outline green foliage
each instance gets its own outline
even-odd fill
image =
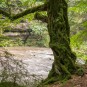
[[[22,4],[22,8],[24,5],[25,8],[29,8],[39,5],[43,4],[43,2],[47,1],[45,0],[20,0]]]
[[[82,25],[86,28],[87,28],[87,21],[84,21]]]
[[[70,0],[69,5],[69,19],[71,30],[71,46],[74,51],[75,53],[76,51],[77,58],[81,58],[85,60],[87,60],[87,54],[86,56],[87,52],[87,48],[86,50],[87,42],[87,37],[86,39],[87,35],[87,17],[86,19],[87,11],[87,5],[86,0],[78,0],[80,1],[77,0],[72,2],[71,0]]]
[[[26,21],[26,18],[29,22],[32,21],[34,18],[34,14],[29,14],[23,17],[13,21],[12,23],[15,25],[20,23],[21,19],[22,20]]]
[[[21,0],[22,4],[22,5],[31,7],[34,3],[35,5],[36,0]]]
[[[24,15],[24,19],[28,19],[29,22],[33,20],[34,18],[34,14],[29,14],[25,16]]]
[[[77,0],[73,2],[75,3],[70,7],[69,6],[69,11],[73,11],[78,13],[82,13],[87,12],[87,1],[85,0],[78,0],[80,1]]]
[[[72,1],[70,0],[69,5],[69,10],[68,8],[69,12],[69,20],[71,28],[71,33],[72,35],[78,33],[80,29],[81,30],[86,29],[86,25],[87,25],[86,23],[87,19],[86,14],[87,16],[87,5],[86,0],[81,0],[77,1],[79,0]]]
[[[31,21],[30,25],[31,23],[30,27],[33,31],[33,34],[32,34],[30,39],[29,37],[25,45],[28,46],[35,46],[44,47],[48,47],[49,39],[49,38],[47,30],[46,24],[41,22],[35,21]]]
[[[4,36],[0,36],[0,47],[9,47],[18,46],[22,46],[23,44],[23,43],[20,38],[13,40],[11,38]]]
[[[87,30],[86,29],[82,31],[80,31],[80,32],[76,34],[71,37],[71,45],[75,46],[76,47],[80,46],[82,44],[87,41]]]
[[[2,36],[3,32],[7,26],[8,27],[11,23],[10,20],[7,18],[2,19],[3,17],[4,16],[0,15],[0,19],[1,17],[0,22],[0,36]]]
[[[74,51],[75,53],[76,51],[77,58],[81,58],[85,60],[87,60],[87,37],[86,39],[87,35],[87,30],[84,30],[80,32],[75,35],[74,34],[71,38],[71,46]]]
[[[0,0],[0,8],[6,7],[5,1],[7,0]]]
[[[43,46],[48,47],[49,39],[47,28],[47,26],[46,28],[47,24],[40,22],[36,21],[32,21],[31,24],[31,26],[30,26],[32,30],[33,30],[35,35],[36,35],[37,39],[37,45],[39,46]]]
[[[86,31],[87,31],[87,30],[83,30],[84,31],[81,31],[71,37],[71,45],[77,47],[81,45],[86,41],[87,41],[87,37],[86,39],[87,35]]]
[[[5,47],[20,46],[25,46],[23,45],[28,46],[37,46],[44,47],[48,47],[49,39],[48,33],[47,30],[46,24],[43,23],[38,21],[31,21],[29,25],[29,26],[32,30],[33,31],[30,37],[31,37],[33,38],[28,38],[27,42],[24,44],[23,43],[22,39],[19,38],[15,39],[11,39],[13,38],[3,36],[3,33],[2,34],[0,37],[0,47]],[[2,27],[3,32],[5,29],[6,30],[11,30],[12,29],[11,26],[15,26],[15,25],[20,23],[21,19],[24,20],[25,20],[25,16],[24,18],[19,19],[15,21],[12,23],[9,22],[9,25],[6,25]],[[33,14],[31,14],[32,18],[27,20],[32,20],[33,16]],[[27,15],[26,20],[27,18],[27,17],[30,15]],[[5,23],[4,21],[3,23]]]
[[[15,85],[13,82],[1,82],[0,85],[0,87],[23,87],[25,86],[21,86],[16,83]]]

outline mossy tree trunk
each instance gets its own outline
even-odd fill
[[[28,13],[33,13],[37,11],[42,11],[47,9],[48,15],[48,30],[50,38],[50,42],[49,45],[53,52],[54,56],[54,60],[51,71],[50,72],[47,79],[43,82],[48,83],[58,81],[70,78],[71,74],[74,74],[77,70],[75,63],[76,59],[76,57],[74,53],[72,51],[70,47],[70,29],[68,21],[67,10],[67,4],[65,0],[48,0],[48,2],[43,5],[38,6],[30,9],[25,10],[25,11],[14,16],[9,15],[9,13],[7,13],[0,9],[0,14],[2,14],[8,17],[13,20],[17,19],[24,16],[25,15],[30,14]]]
[[[47,79],[45,80],[49,83],[50,82],[54,82],[60,80],[62,80],[70,78],[71,74],[72,74],[76,71],[75,60],[76,62],[76,57],[72,51],[70,47],[70,29],[68,21],[67,12],[67,2],[66,4],[65,0],[49,0],[48,9],[48,31],[50,36],[50,40],[49,45],[53,52],[54,56],[54,60],[51,71],[50,72]]]

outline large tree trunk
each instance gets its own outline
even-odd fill
[[[70,78],[71,74],[75,72],[76,71],[75,60],[76,62],[76,57],[72,51],[71,52],[70,43],[70,28],[68,23],[67,10],[67,2],[66,4],[65,0],[49,0],[48,9],[48,30],[50,37],[50,41],[49,45],[51,48],[53,52],[54,56],[54,60],[51,71],[50,72],[47,79],[46,80],[47,83],[56,81],[61,80],[67,79]]]

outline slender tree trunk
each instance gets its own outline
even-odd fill
[[[65,0],[49,0],[48,9],[48,30],[50,37],[50,41],[49,45],[53,52],[54,56],[54,60],[51,71],[50,72],[47,79],[46,80],[47,83],[54,82],[60,80],[62,80],[70,78],[71,74],[75,72],[76,71],[75,60],[76,62],[76,57],[72,51],[71,52],[70,43],[70,29],[68,21],[67,12],[67,2],[66,4]]]

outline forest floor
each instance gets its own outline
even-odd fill
[[[53,56],[52,51],[48,48],[43,48],[29,47],[6,47],[5,49],[9,51],[10,53],[14,54],[15,58],[19,59],[20,61],[20,59],[24,61],[24,62],[28,64],[28,67],[27,67],[30,73],[35,75],[40,76],[43,78],[46,78],[51,68],[53,61]],[[87,87],[87,65],[83,65],[85,66],[82,66],[84,70],[85,73],[84,76],[81,76],[73,75],[71,79],[64,83],[59,83],[57,82],[46,87]],[[2,49],[1,47],[0,49]]]
[[[49,87],[87,87],[87,65],[85,65],[83,66],[84,72],[86,74],[82,75],[84,76],[72,75],[71,79],[67,81],[64,83],[59,83],[57,82],[53,84],[48,86]]]

